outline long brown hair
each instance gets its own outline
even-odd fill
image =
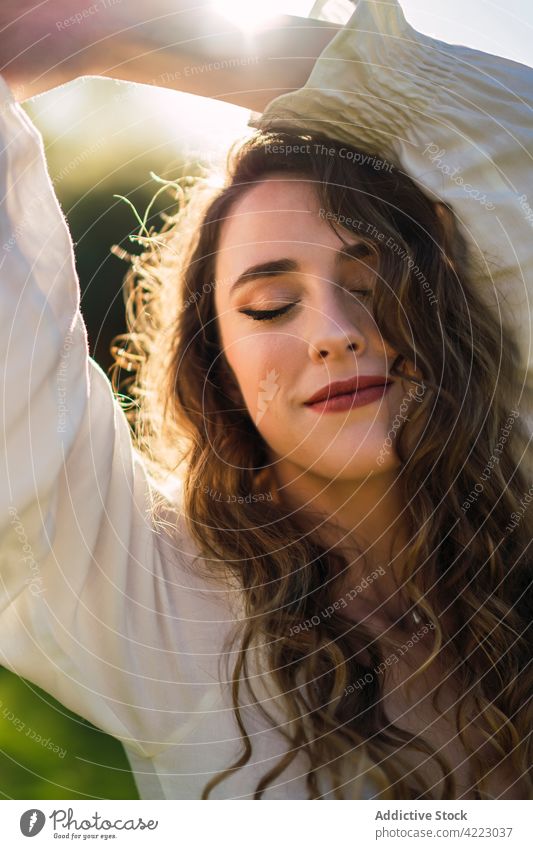
[[[486,307],[475,281],[484,272],[474,264],[451,210],[434,203],[400,168],[333,139],[285,127],[257,132],[231,151],[225,183],[221,188],[179,186],[179,208],[158,231],[146,231],[143,256],[134,259],[126,280],[129,334],[117,343],[115,383],[127,368],[135,434],[155,476],[183,480],[182,510],[210,574],[232,574],[241,589],[245,613],[232,634],[237,657],[231,676],[233,705],[244,748],[240,759],[207,783],[203,796],[250,759],[252,748],[241,705],[254,703],[287,740],[287,752],[259,781],[253,795],[258,799],[302,750],[307,756],[307,788],[310,799],[325,795],[319,776],[328,774],[335,798],[357,798],[359,784],[346,781],[346,775],[373,779],[377,798],[437,798],[417,770],[407,767],[401,757],[410,748],[435,759],[443,773],[442,798],[457,798],[456,783],[445,758],[426,741],[389,724],[382,708],[382,668],[391,646],[385,635],[376,640],[362,623],[344,618],[340,605],[330,613],[335,577],[346,572],[350,563],[337,550],[327,547],[317,531],[317,516],[288,513],[269,475],[266,446],[245,407],[221,349],[214,304],[215,262],[221,224],[248,187],[270,174],[303,175],[312,182],[336,232],[352,227],[378,260],[373,314],[384,339],[398,352],[395,374],[404,360],[417,364],[425,390],[395,435],[408,531],[408,573],[401,575],[403,599],[424,612],[434,640],[429,665],[445,650],[459,682],[458,733],[473,760],[476,792],[481,799],[490,768],[505,757],[531,796],[531,639],[528,633],[531,618],[530,543],[533,533],[524,456],[529,437],[517,407],[520,396],[520,357],[509,325]],[[258,698],[251,670],[257,655],[287,720],[283,724]],[[481,758],[469,738],[464,709],[467,697],[477,705],[476,728],[488,742]],[[213,492],[233,494],[233,500],[212,497]]]

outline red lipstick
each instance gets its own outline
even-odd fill
[[[313,394],[304,404],[317,412],[339,412],[366,405],[380,399],[388,390],[391,383],[385,376],[377,375],[358,375],[348,379],[334,382],[322,388]]]

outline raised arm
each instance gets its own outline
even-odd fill
[[[216,14],[205,0],[193,4],[187,0],[154,0],[149,4],[141,0],[98,0],[80,10],[78,0],[66,0],[38,5],[32,0],[4,0],[0,9],[0,71],[20,101],[82,75],[97,75],[166,87],[227,101],[260,112],[273,97],[298,88],[305,83],[315,60],[338,30],[336,24],[285,15],[275,18],[255,33],[245,33],[221,15]],[[216,72],[202,73],[194,71],[211,65]]]
[[[68,707],[124,742],[128,754],[147,759],[179,734],[200,701],[219,698],[217,674],[197,667],[198,645],[215,645],[225,613],[214,601],[197,599],[186,571],[188,543],[176,517],[172,537],[162,534],[153,521],[150,510],[155,492],[141,460],[132,447],[128,424],[103,371],[89,357],[86,331],[79,307],[79,290],[70,235],[47,173],[42,138],[0,78],[0,663],[49,692]]]

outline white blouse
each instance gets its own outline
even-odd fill
[[[194,564],[195,549],[178,508],[173,536],[152,524],[150,509],[156,490],[131,442],[128,425],[104,373],[88,355],[87,334],[79,308],[79,291],[71,238],[47,171],[41,137],[0,76],[0,299],[0,345],[2,438],[0,442],[0,663],[47,691],[71,709],[123,742],[142,798],[198,799],[207,780],[232,764],[242,751],[228,683],[218,664],[225,638],[242,614],[239,594],[201,580]],[[330,100],[320,97],[320,110],[349,136],[357,119],[375,129],[399,134],[398,148],[413,169],[435,183],[454,204],[482,245],[490,244],[510,280],[509,244],[521,262],[513,271],[524,279],[514,290],[525,312],[532,268],[531,232],[519,204],[511,204],[511,186],[527,193],[523,147],[532,135],[526,121],[529,69],[487,55],[434,42],[410,30],[408,44],[392,39],[395,72],[391,72],[388,40],[348,30],[339,34],[326,52],[354,53],[350,84]],[[242,710],[253,748],[250,762],[214,788],[212,798],[252,798],[257,781],[287,752],[285,738],[252,707]],[[491,212],[440,173],[422,151],[429,141],[445,149],[449,164],[460,162],[463,174],[497,206]],[[306,799],[307,760],[301,753],[264,793],[265,799]],[[373,16],[379,14],[382,33],[398,31],[399,19],[396,5],[372,4]],[[284,720],[266,675],[263,693],[281,726]],[[349,26],[365,21],[372,5],[361,2]],[[488,104],[502,76],[508,81],[505,96]],[[355,60],[361,52],[372,57],[372,70]],[[373,793],[367,780],[357,792],[363,799]],[[318,776],[326,798],[333,798],[326,778]],[[333,73],[345,74],[346,64],[331,62]]]

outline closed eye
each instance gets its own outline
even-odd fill
[[[270,310],[256,310],[248,308],[239,310],[240,313],[248,316],[254,320],[261,321],[273,320],[288,312],[296,303],[292,303],[282,307]]]
[[[373,290],[371,289],[360,289],[362,290],[357,289],[355,290],[350,290],[349,289],[350,293],[358,295],[364,297],[369,297],[373,295]]]
[[[249,308],[244,308],[238,311],[256,321],[265,321],[274,320],[277,318],[282,316],[295,306],[297,302],[271,310],[257,310]],[[373,294],[373,289],[357,289],[355,290],[349,290],[350,293],[362,298],[372,298]]]

